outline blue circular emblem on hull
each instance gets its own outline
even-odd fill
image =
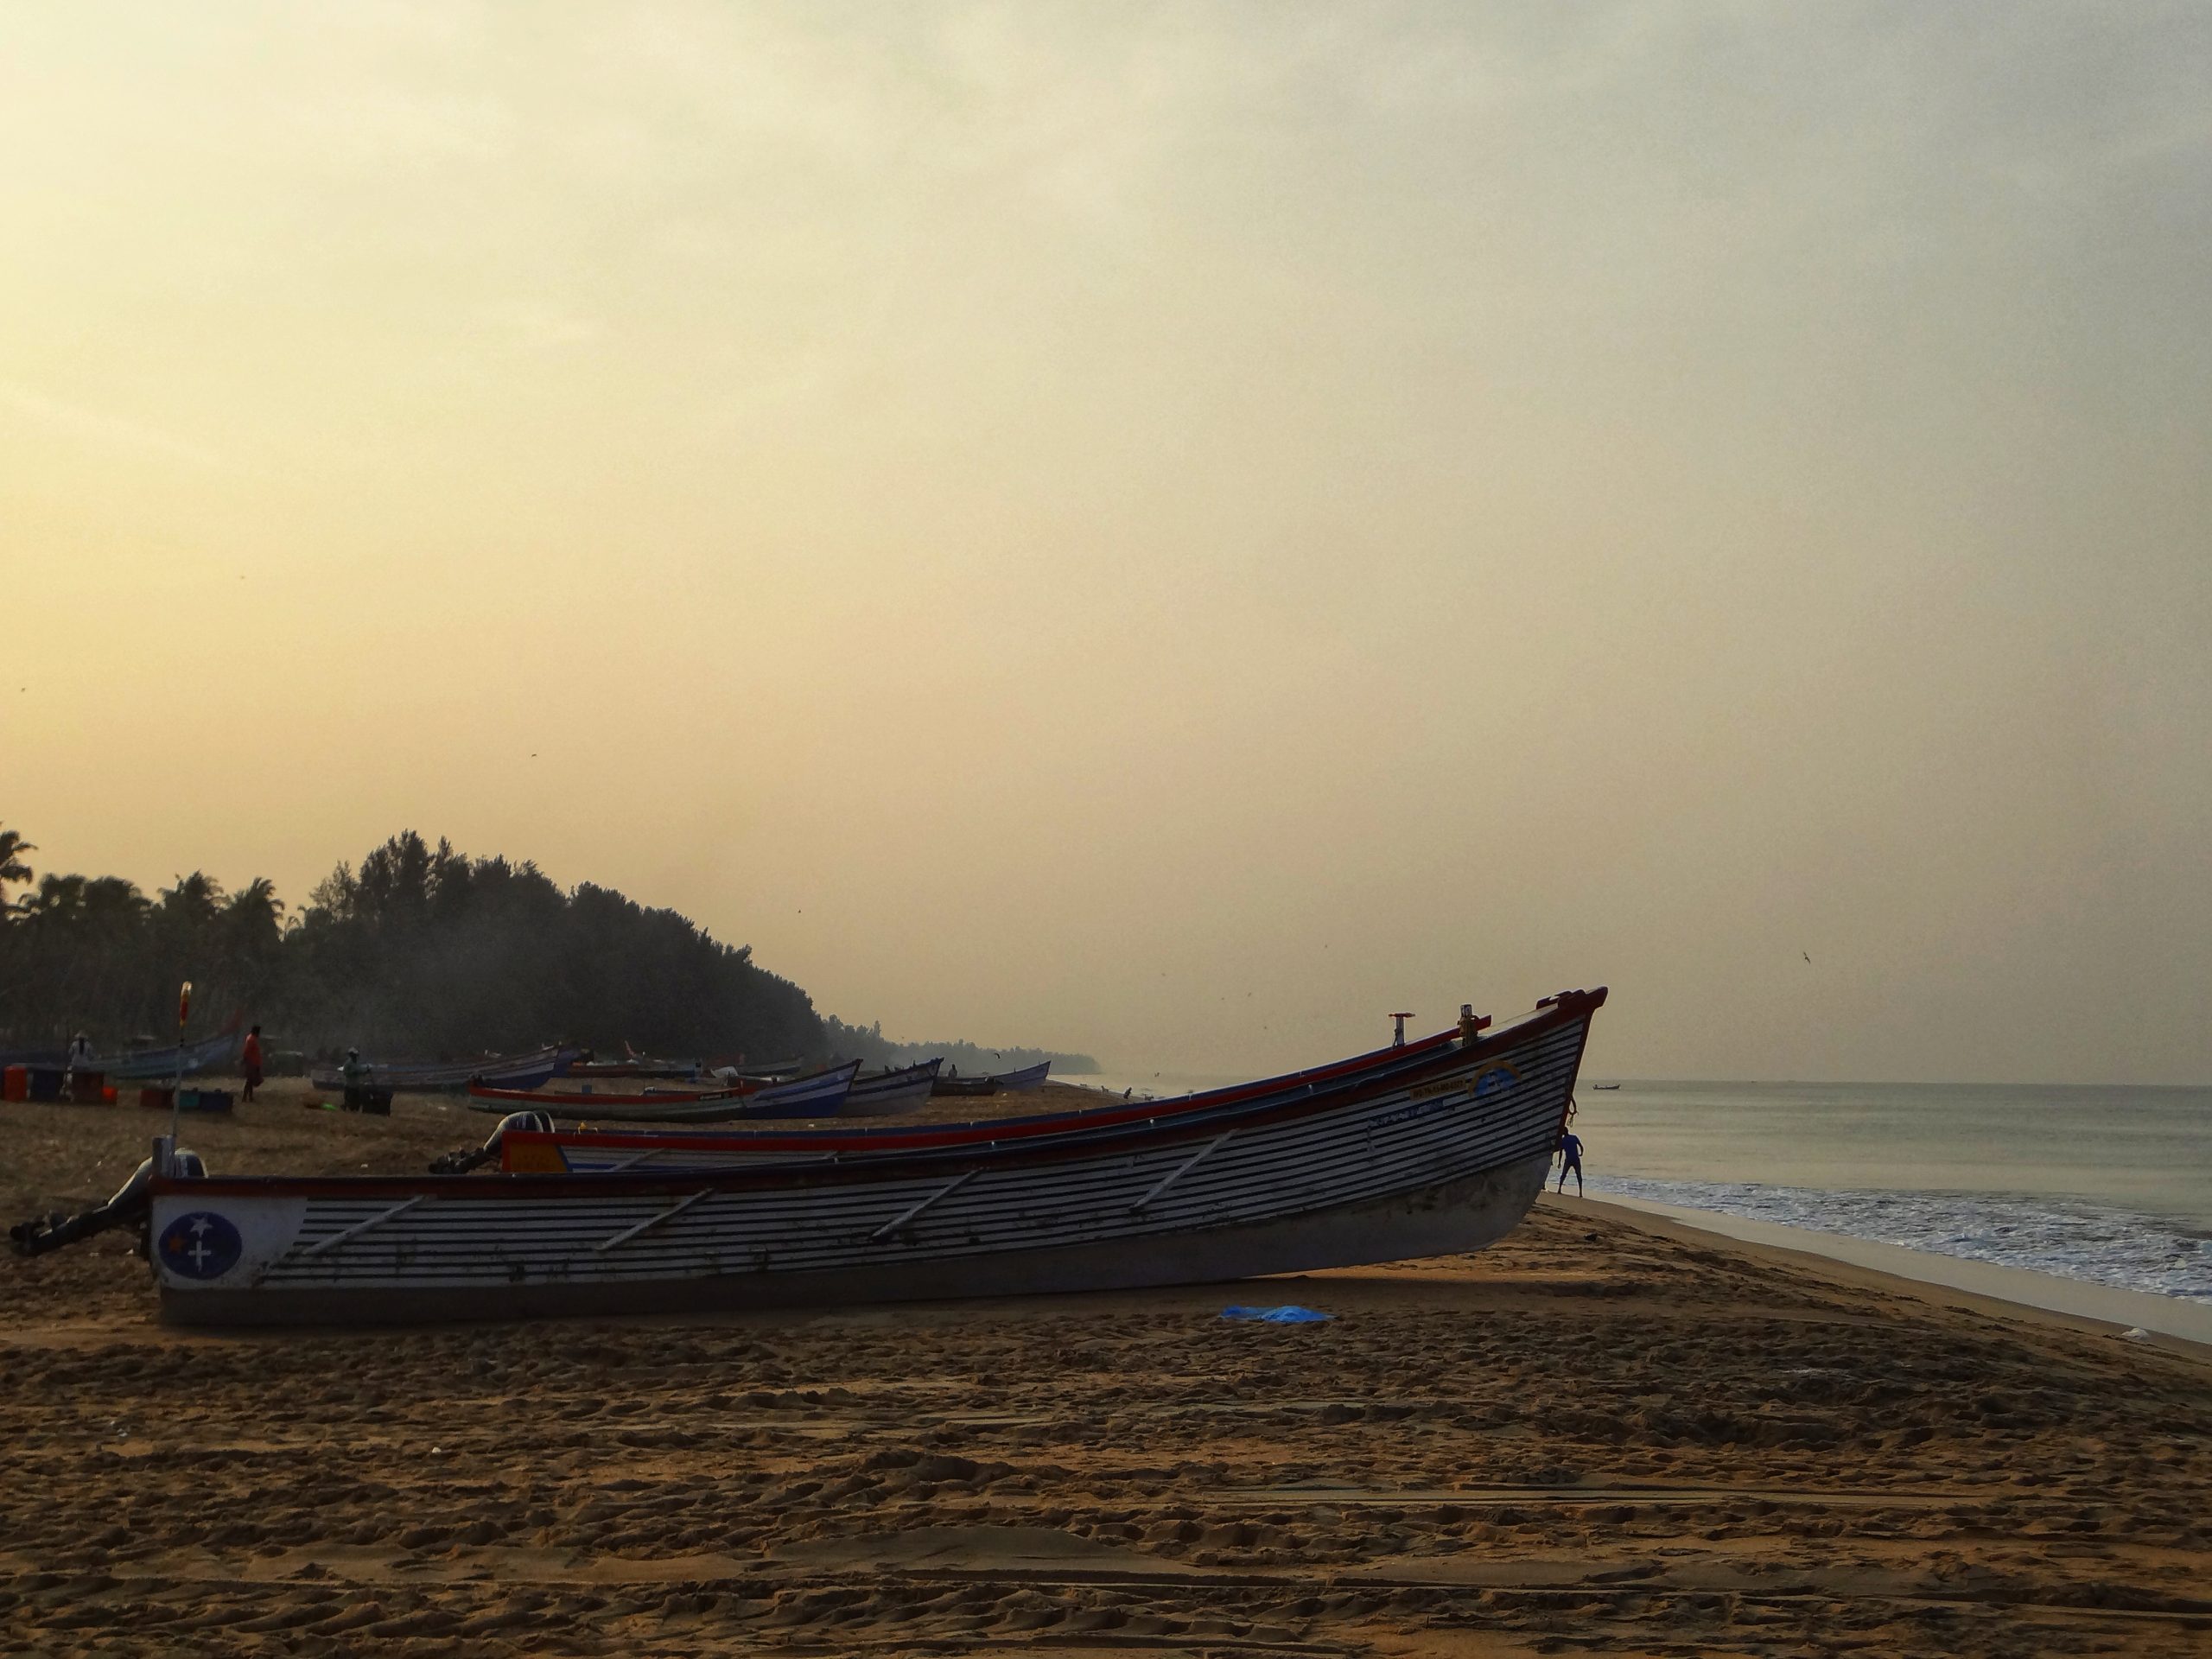
[[[201,1211],[185,1214],[170,1222],[156,1243],[157,1259],[168,1271],[186,1278],[207,1280],[219,1277],[237,1264],[244,1249],[241,1236],[235,1225],[217,1213]]]

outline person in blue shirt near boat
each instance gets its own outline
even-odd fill
[[[1583,1179],[1580,1158],[1582,1142],[1571,1130],[1563,1128],[1556,1153],[1560,1164],[1558,1191],[1563,1193],[1565,1179],[1571,1170],[1577,1182],[1579,1198],[1584,1194]]]

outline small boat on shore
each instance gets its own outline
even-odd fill
[[[477,1083],[505,1089],[532,1090],[564,1073],[580,1052],[554,1045],[522,1056],[489,1056],[470,1061],[362,1061],[362,1085],[397,1092],[460,1092]],[[322,1066],[313,1069],[309,1081],[314,1089],[333,1091],[346,1088],[348,1081],[340,1067]]]
[[[509,1173],[603,1173],[645,1170],[694,1172],[795,1161],[836,1163],[874,1157],[953,1153],[986,1154],[1028,1145],[1045,1136],[1092,1138],[1154,1122],[1170,1111],[1186,1127],[1208,1115],[1249,1109],[1273,1099],[1306,1099],[1319,1090],[1341,1089],[1425,1059],[1452,1038],[1447,1034],[1332,1065],[1160,1103],[1154,1099],[1022,1117],[983,1119],[963,1122],[770,1131],[681,1128],[632,1129],[587,1127],[564,1130],[521,1116],[505,1120],[478,1158],[495,1157]]]
[[[958,1139],[931,1142],[929,1126],[849,1132],[862,1153],[702,1171],[637,1170],[601,1174],[209,1178],[158,1173],[150,1184],[149,1250],[163,1319],[188,1325],[329,1325],[843,1304],[1205,1282],[1478,1249],[1515,1227],[1543,1186],[1602,990],[1562,993],[1497,1031],[1467,1014],[1458,1030],[1303,1073],[1176,1102],[1106,1108],[1010,1134],[1008,1125],[969,1124]]]
[[[963,1077],[957,1075],[940,1076],[933,1080],[931,1094],[942,1097],[986,1097],[995,1095],[1000,1090],[996,1077],[985,1075]]]
[[[860,1066],[856,1061],[786,1083],[743,1085],[715,1091],[649,1090],[640,1095],[499,1088],[475,1083],[469,1086],[471,1110],[505,1113],[531,1107],[574,1118],[609,1122],[714,1123],[753,1118],[802,1118],[833,1116],[842,1109]]]
[[[116,1081],[148,1081],[229,1071],[234,1065],[243,1044],[242,1018],[234,1015],[221,1031],[207,1038],[182,1045],[130,1050],[119,1054],[96,1055],[85,1068]]]
[[[842,1109],[843,1116],[875,1116],[898,1115],[920,1109],[931,1097],[943,1059],[939,1058],[905,1067],[887,1070],[869,1077],[856,1077],[848,1093]]]
[[[156,1082],[179,1077],[228,1072],[234,1067],[243,1044],[243,1020],[236,1015],[220,1031],[207,1038],[182,1045],[146,1046],[92,1057],[80,1069],[118,1082]],[[44,1071],[63,1071],[71,1068],[66,1049],[13,1051],[0,1054],[0,1067],[21,1067]]]
[[[658,1058],[632,1055],[619,1060],[575,1059],[563,1075],[578,1079],[633,1079],[687,1081],[697,1080],[705,1071],[704,1062],[696,1059]]]
[[[703,1075],[727,1082],[772,1083],[793,1080],[804,1071],[806,1063],[798,1058],[763,1064],[747,1062],[742,1056],[732,1058],[703,1062]]]
[[[1052,1062],[1047,1061],[1001,1074],[982,1074],[964,1077],[956,1075],[937,1077],[931,1092],[937,1096],[958,1097],[988,1097],[1001,1092],[1028,1091],[1041,1088],[1049,1077]]]

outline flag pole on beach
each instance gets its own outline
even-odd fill
[[[173,1163],[179,1128],[184,1038],[193,990],[192,982],[186,980],[181,985],[178,1005],[177,1044],[173,1078],[171,1121],[169,1129],[168,1161]]]

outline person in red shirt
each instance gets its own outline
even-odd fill
[[[244,1080],[243,1100],[251,1102],[257,1089],[263,1081],[263,1057],[260,1038],[261,1027],[257,1024],[251,1027],[244,1044],[241,1055],[241,1065]]]

